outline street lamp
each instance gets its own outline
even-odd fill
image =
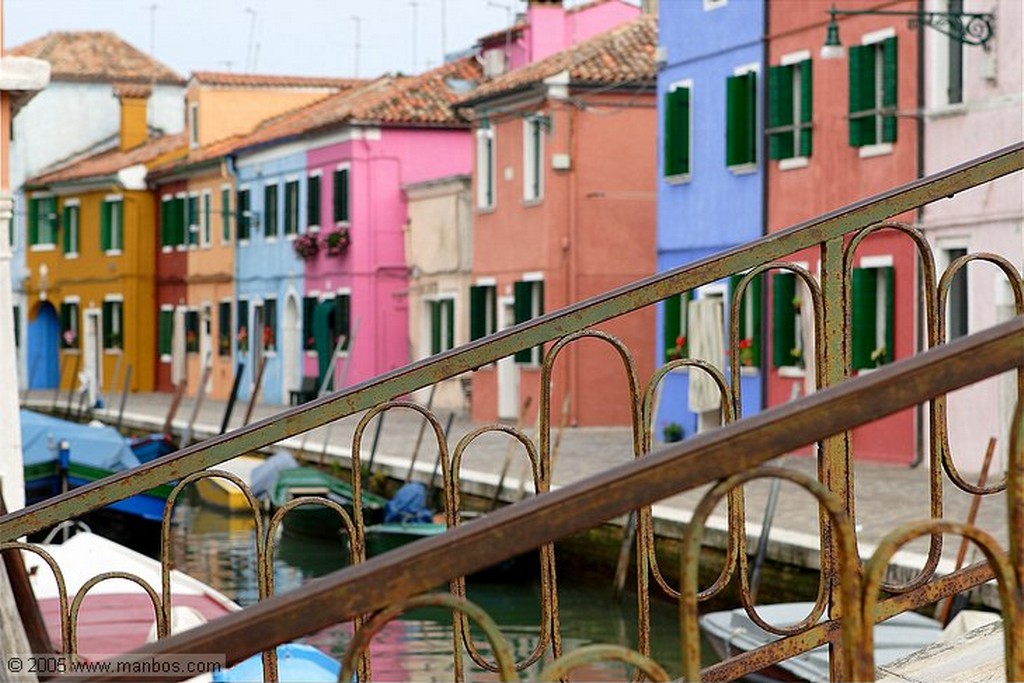
[[[828,11],[830,15],[825,42],[821,50],[821,59],[833,59],[840,58],[845,54],[839,38],[839,28],[836,19],[837,15],[883,15],[908,17],[908,27],[928,26],[963,44],[980,46],[987,51],[989,42],[994,34],[994,15],[990,13],[940,12],[884,10],[837,10],[834,4]]]

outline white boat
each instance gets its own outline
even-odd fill
[[[905,612],[874,626],[875,665],[880,666],[918,651],[937,641],[944,630],[940,621],[912,612]],[[700,628],[720,657],[726,659],[760,647],[778,639],[778,635],[767,632],[753,622],[742,608],[713,612],[699,617]],[[828,646],[821,646],[810,651],[783,661],[761,671],[745,676],[744,680],[761,683],[777,681],[790,681],[829,682]],[[813,602],[797,602],[757,606],[757,612],[769,625],[782,626],[798,622],[811,613]]]

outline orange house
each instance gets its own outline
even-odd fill
[[[474,170],[473,282],[470,293],[470,334],[474,339],[608,290],[655,272],[655,72],[656,20],[648,14],[535,63],[507,73],[480,86],[461,103],[474,122],[477,153]],[[587,338],[570,345],[556,360],[550,413],[557,423],[566,404],[568,423],[584,426],[628,424],[630,417],[626,375],[613,347]],[[521,419],[532,425],[538,407],[541,349],[530,349],[473,373],[472,416],[476,420]],[[623,341],[632,352],[642,382],[653,374],[654,311],[650,307],[600,326]]]
[[[128,85],[115,88],[122,107],[119,147],[66,165],[25,182],[28,196],[28,265],[30,272],[27,287],[31,318],[53,328],[57,334],[45,335],[49,346],[43,358],[59,359],[61,386],[81,386],[87,389],[92,403],[101,395],[120,391],[130,370],[132,391],[148,391],[153,389],[154,371],[150,348],[154,326],[152,273],[155,237],[153,198],[145,183],[147,165],[181,152],[184,138],[180,135],[148,140],[145,116],[149,86]]]

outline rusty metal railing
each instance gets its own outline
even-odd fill
[[[400,611],[408,597],[448,580],[458,613],[455,631],[455,674],[462,678],[461,651],[465,650],[477,666],[507,677],[509,663],[495,643],[496,661],[484,660],[469,637],[468,619],[478,614],[465,601],[464,575],[524,551],[540,547],[543,623],[540,644],[526,659],[510,665],[521,670],[543,658],[556,659],[545,674],[562,676],[577,663],[599,657],[627,661],[655,680],[663,674],[649,658],[649,602],[655,587],[683,604],[684,670],[692,679],[696,601],[710,598],[739,576],[742,603],[753,620],[781,637],[775,644],[704,670],[705,680],[730,679],[824,643],[831,643],[833,680],[870,677],[870,623],[946,596],[1005,572],[996,550],[994,565],[974,565],[947,577],[935,579],[944,531],[975,532],[941,524],[944,473],[960,490],[988,494],[1009,488],[1012,576],[1002,581],[1007,633],[1019,635],[1022,512],[1019,431],[1008,479],[983,489],[967,483],[954,466],[947,439],[945,392],[1016,367],[1018,400],[1024,393],[1021,323],[1024,307],[1024,285],[1014,265],[999,255],[973,254],[952,263],[937,284],[931,251],[918,229],[889,219],[1024,168],[1024,145],[1018,144],[963,165],[873,197],[749,244],[610,292],[410,366],[1,518],[0,544],[173,480],[195,478],[203,469],[367,409],[353,442],[353,472],[358,474],[361,435],[373,413],[399,406],[420,410],[433,427],[441,456],[445,514],[450,531],[442,538],[363,562],[363,514],[357,502],[350,518],[341,510],[353,552],[353,567],[283,596],[273,596],[270,582],[261,580],[259,604],[207,626],[160,640],[146,652],[224,652],[231,663],[262,650],[269,679],[274,679],[274,645],[338,621],[352,620],[357,633],[377,627],[372,612],[388,607]],[[731,313],[732,347],[737,345],[739,305],[743,290],[759,272],[787,269],[803,279],[811,295],[815,334],[815,379],[821,393],[737,422],[740,388],[714,367],[694,360],[673,361],[642,384],[627,347],[593,325],[742,271]],[[553,342],[542,367],[540,427],[536,442],[516,428],[493,427],[520,441],[531,464],[537,496],[467,526],[459,523],[458,475],[461,456],[479,432],[467,436],[451,452],[437,418],[419,407],[393,401],[411,391],[545,342]],[[931,536],[928,560],[916,577],[902,584],[881,584],[892,596],[869,609],[858,585],[877,587],[876,565],[859,568],[852,522],[853,487],[848,428],[921,401],[929,401],[931,525],[904,532]],[[584,336],[610,343],[622,360],[632,408],[634,462],[551,493],[550,372],[559,353]],[[636,514],[638,629],[636,652],[589,650],[562,660],[554,557],[548,543],[632,510]],[[765,623],[758,615],[746,585],[745,518],[741,480],[772,475],[798,482],[819,499],[822,569],[816,606],[804,621],[788,628]],[[918,246],[928,352],[849,382],[849,288],[852,257],[861,241],[879,230],[899,231]],[[711,587],[696,593],[696,572],[684,571],[680,588],[673,587],[656,562],[650,504],[674,493],[729,477],[708,495],[729,498],[725,568]],[[667,371],[685,365],[709,373],[722,394],[724,427],[651,455],[653,390]],[[1001,269],[1011,284],[1018,319],[946,347],[942,314],[951,278],[971,260],[987,261]],[[818,442],[817,484],[786,472],[749,469],[798,446]],[[821,249],[821,281],[785,258],[809,247]],[[257,553],[261,572],[268,572],[271,540],[257,520]],[[346,659],[364,681],[371,673],[368,657]],[[1010,648],[1006,665],[1021,678],[1020,652]],[[739,353],[732,353],[729,377],[739,378]],[[689,532],[699,542],[701,507]],[[488,541],[495,533],[503,539],[498,553]],[[545,525],[531,524],[531,515],[544,515]],[[354,476],[355,500],[359,501],[360,476]],[[157,612],[164,616],[166,607],[156,595]]]

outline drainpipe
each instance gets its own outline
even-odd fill
[[[569,261],[569,280],[568,287],[570,294],[568,305],[578,300],[578,288],[577,283],[579,250],[577,210],[578,192],[578,177],[575,169],[578,159],[576,124],[576,117],[582,113],[580,109],[566,104],[569,141],[570,166],[569,173]],[[570,356],[570,375],[569,389],[572,393],[570,418],[572,427],[579,424],[579,407],[581,394],[579,372],[579,351],[578,347]]]
[[[917,115],[915,119],[916,131],[916,178],[922,178],[925,173],[925,69],[925,48],[924,23],[919,23],[917,27],[917,71],[916,75],[917,91]],[[917,468],[924,460],[925,436],[925,408],[922,403],[915,407],[916,434],[915,455],[909,468]],[[916,319],[916,346],[919,353],[926,346],[926,312],[918,304]],[[924,207],[918,207],[916,221],[920,225],[924,218]],[[925,11],[924,0],[917,0],[917,11]],[[921,284],[921,275],[918,271],[917,281],[919,292]]]

